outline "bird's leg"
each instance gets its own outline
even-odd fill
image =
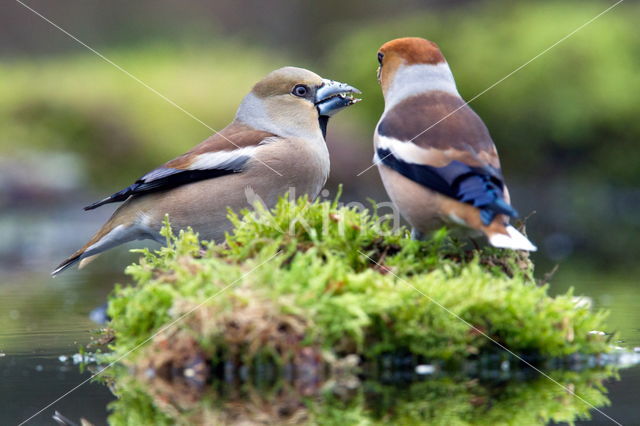
[[[426,239],[426,235],[414,227],[412,227],[411,232],[411,238],[414,240],[419,241],[423,241]]]

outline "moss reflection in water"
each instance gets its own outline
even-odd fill
[[[342,377],[313,382],[276,380],[267,382],[253,381],[246,382],[217,380],[205,386],[197,386],[185,379],[167,380],[157,377],[134,376],[123,370],[111,379],[114,391],[119,398],[110,405],[109,423],[113,425],[144,424],[336,424],[399,424],[480,425],[510,424],[543,425],[550,421],[565,422],[588,418],[591,407],[545,377],[496,381],[460,376],[441,375],[419,380],[384,383],[376,380],[359,380],[355,377]],[[605,368],[579,372],[571,371],[554,371],[549,376],[597,408],[609,404],[601,381],[615,374],[611,369]]]

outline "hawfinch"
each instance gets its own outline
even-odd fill
[[[509,218],[518,216],[509,200],[509,193],[504,183],[496,148],[484,123],[464,101],[458,92],[451,70],[436,43],[420,38],[401,38],[386,43],[378,50],[378,78],[385,100],[385,108],[374,134],[375,158],[385,188],[393,202],[412,227],[412,235],[417,238],[444,225],[458,225],[470,236],[483,234],[494,247],[533,251],[537,248],[523,235],[508,223]]]
[[[98,254],[112,247],[137,239],[152,239],[162,243],[164,239],[159,233],[166,213],[175,229],[191,227],[205,240],[219,241],[230,228],[227,216],[228,207],[236,210],[250,206],[253,200],[261,199],[268,207],[272,207],[280,197],[289,191],[315,198],[326,182],[329,172],[329,156],[325,141],[326,126],[330,116],[360,100],[351,96],[359,90],[346,84],[325,79],[308,70],[292,67],[285,67],[272,72],[256,84],[240,104],[233,122],[186,153],[147,173],[130,186],[85,208],[90,210],[108,203],[123,202],[97,233],[80,249],[64,261],[52,272],[53,276],[81,260],[80,268]]]

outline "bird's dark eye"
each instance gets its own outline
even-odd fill
[[[297,85],[293,88],[292,92],[295,96],[302,97],[306,96],[309,90],[307,86],[303,85],[299,84],[301,85]]]
[[[377,57],[379,64],[382,65],[383,57],[384,59],[384,54],[382,52],[378,52]]]

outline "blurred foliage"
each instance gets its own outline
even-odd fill
[[[383,100],[375,78],[376,52],[379,46],[390,39],[406,36],[421,36],[437,42],[448,60],[463,97],[468,100],[479,94],[537,55],[541,56],[472,102],[472,106],[486,122],[502,155],[505,173],[525,179],[576,176],[586,179],[602,179],[621,184],[640,184],[639,154],[640,120],[636,119],[638,108],[637,94],[640,90],[640,40],[637,36],[637,20],[640,8],[637,4],[624,4],[596,20],[547,52],[541,53],[609,6],[610,2],[479,2],[434,13],[421,14],[399,20],[375,22],[340,39],[329,62],[336,75],[362,89],[366,100],[359,109],[352,110],[372,130],[383,108]]]
[[[226,42],[223,47],[192,46],[189,50],[160,46],[115,50],[103,53],[111,60],[205,123],[199,123],[127,75],[93,55],[85,54],[71,57],[45,58],[32,61],[19,60],[2,65],[0,76],[0,154],[19,156],[26,150],[49,152],[61,150],[77,152],[85,159],[89,174],[94,183],[114,189],[119,185],[127,184],[147,171],[185,151],[214,132],[205,126],[220,129],[231,120],[241,99],[251,88],[252,84],[274,68],[274,58],[256,50]]]

